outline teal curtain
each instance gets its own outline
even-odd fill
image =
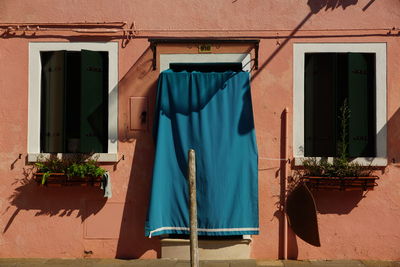
[[[187,153],[192,147],[196,153],[197,197],[199,235],[217,236],[230,235],[258,234],[259,229],[258,218],[258,158],[254,127],[248,72],[176,72],[168,70],[161,73],[159,79],[154,133],[156,148],[151,197],[146,225],[146,236],[154,236],[164,234],[189,234],[189,216],[187,166]]]

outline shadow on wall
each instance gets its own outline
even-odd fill
[[[24,178],[16,179],[12,185],[19,184],[15,189],[14,193],[8,198],[10,205],[5,212],[7,212],[13,205],[16,209],[10,217],[7,223],[4,227],[3,232],[4,233],[11,227],[14,220],[21,210],[32,211],[32,210],[36,211],[35,216],[57,216],[61,217],[74,215],[83,222],[90,216],[95,214],[100,211],[107,201],[103,196],[103,192],[100,188],[94,187],[54,187],[48,188],[43,186],[39,186],[33,178],[32,180],[32,168],[25,168],[23,174]],[[93,201],[96,205],[91,205],[91,209],[87,209],[86,206],[87,201]],[[76,211],[79,212],[75,215]]]
[[[125,259],[139,258],[144,254],[150,250],[154,250],[159,258],[161,254],[161,250],[158,238],[151,238],[145,237],[145,224],[147,213],[151,185],[152,169],[154,151],[149,151],[149,147],[153,147],[151,136],[143,134],[144,135],[137,134],[134,149],[131,153],[136,156],[133,161],[129,179],[123,214],[116,253],[116,258]]]
[[[159,258],[161,250],[158,238],[147,238],[144,231],[150,192],[153,162],[154,160],[154,146],[153,137],[151,133],[152,125],[152,118],[154,118],[154,111],[156,96],[156,90],[158,71],[152,71],[152,61],[153,55],[151,49],[147,48],[139,58],[132,66],[119,83],[119,95],[120,99],[119,116],[119,142],[125,143],[129,144],[127,153],[129,154],[128,158],[134,158],[130,167],[130,171],[126,197],[118,242],[116,254],[116,258],[140,258],[144,253],[154,250]],[[148,100],[147,129],[142,131],[130,131],[130,116],[129,97],[146,96]],[[134,45],[135,40],[133,40],[130,45]]]
[[[265,61],[265,62],[261,64],[256,72],[252,76],[251,80],[253,81],[268,65],[296,34],[313,15],[318,13],[324,9],[325,11],[329,10],[333,10],[339,8],[345,9],[349,6],[357,4],[358,0],[308,0],[307,4],[311,10],[302,20],[291,32],[288,36],[283,42],[277,42],[278,46],[272,53]]]
[[[337,215],[349,214],[353,209],[357,207],[358,203],[361,201],[364,196],[363,191],[359,190],[355,191],[335,191],[320,190],[312,192],[316,203],[317,212],[321,214],[339,214]]]
[[[326,11],[329,10],[333,10],[341,7],[343,10],[352,5],[356,5],[358,1],[359,0],[308,0],[307,4],[308,4],[310,8],[312,13],[317,13],[323,9]]]
[[[388,151],[387,151],[389,163],[393,164],[396,168],[400,168],[400,148],[399,150],[400,144],[400,107],[390,118],[387,123],[387,137],[388,143],[387,145]],[[379,181],[378,179],[378,183],[379,185]]]

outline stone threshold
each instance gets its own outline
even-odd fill
[[[250,247],[251,239],[230,239],[226,240],[198,240],[199,254],[199,258],[203,260],[237,260],[250,259]],[[161,240],[161,258],[166,259],[190,260],[190,240],[186,239],[177,239],[165,238]]]

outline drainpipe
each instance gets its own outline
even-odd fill
[[[288,109],[286,106],[282,114],[282,131],[281,135],[283,146],[282,144],[281,167],[281,172],[282,176],[281,181],[282,185],[281,186],[281,194],[283,194],[281,198],[282,200],[283,224],[283,259],[286,260],[288,259],[288,222],[286,214],[286,201],[287,185],[287,181],[288,165],[289,163],[287,159],[288,151],[287,146],[288,148]]]

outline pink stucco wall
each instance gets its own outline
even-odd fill
[[[195,37],[260,37],[259,70],[253,72],[252,91],[260,164],[259,177],[260,221],[261,233],[253,238],[251,256],[258,259],[276,259],[282,255],[281,215],[276,204],[279,200],[280,186],[279,162],[261,158],[279,158],[281,150],[281,114],[285,107],[289,107],[288,126],[289,157],[292,154],[293,42],[387,42],[387,90],[388,166],[377,174],[381,177],[377,188],[363,196],[358,192],[322,192],[315,194],[322,247],[316,248],[289,234],[289,256],[300,259],[377,259],[400,260],[400,181],[400,106],[400,35],[389,35],[382,28],[400,27],[400,2],[396,0],[308,0],[265,1],[237,0],[205,1],[118,0],[111,2],[103,0],[79,1],[37,1],[8,0],[0,2],[0,23],[80,22],[125,21],[135,24],[139,35],[124,47],[119,46],[119,133],[118,154],[126,158],[118,163],[105,165],[113,178],[113,197],[109,200],[102,198],[100,188],[42,188],[29,181],[31,166],[27,164],[28,80],[28,42],[56,41],[119,41],[123,40],[115,34],[112,40],[107,35],[92,37],[70,32],[48,32],[29,37],[21,34],[0,36],[0,257],[109,257],[154,258],[160,255],[159,239],[144,238],[144,226],[151,180],[152,164],[154,149],[150,131],[136,132],[129,130],[129,97],[148,96],[150,105],[150,118],[152,118],[158,72],[151,69],[152,54],[146,36]]]

